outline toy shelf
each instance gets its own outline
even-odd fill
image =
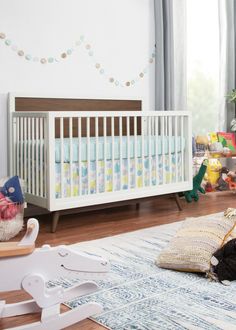
[[[193,157],[200,158],[214,159],[223,158],[227,159],[232,158],[236,158],[236,153],[234,154],[228,154],[230,155],[215,152],[211,151],[206,151],[205,153],[201,152],[195,152]]]

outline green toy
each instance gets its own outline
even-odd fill
[[[189,191],[184,192],[184,194],[185,198],[188,203],[191,203],[193,199],[196,203],[199,199],[198,191],[203,194],[205,194],[205,190],[201,187],[201,184],[207,169],[208,164],[208,160],[206,158],[202,163],[198,173],[193,179],[193,189]]]

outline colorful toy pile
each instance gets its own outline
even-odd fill
[[[205,136],[196,136],[194,141],[193,144],[194,156],[210,156],[215,158],[222,157],[231,157],[236,154],[236,148],[235,133],[221,132],[212,132]]]
[[[231,133],[221,132],[216,133],[212,132],[205,136],[198,136],[193,139],[193,164],[194,174],[197,174],[203,160],[203,159],[207,158],[209,160],[206,172],[203,179],[201,186],[204,188],[206,192],[219,191],[232,190],[236,191],[236,171],[231,171],[221,163],[220,159],[230,157],[236,156],[236,148],[235,133]]]

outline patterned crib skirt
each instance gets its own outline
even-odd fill
[[[177,163],[175,155],[171,155],[171,159],[167,156],[159,156],[158,159],[158,163],[155,156],[150,158],[146,157],[142,160],[142,158],[137,158],[136,163],[134,158],[130,159],[130,177],[128,178],[128,159],[122,159],[121,165],[119,160],[114,160],[114,164],[112,167],[112,160],[106,160],[106,174],[105,171],[105,164],[104,160],[98,161],[98,169],[96,169],[96,161],[90,161],[90,166],[88,170],[88,162],[84,160],[81,164],[81,169],[79,169],[79,163],[71,163],[72,168],[70,172],[70,163],[63,163],[64,178],[64,191],[62,197],[61,190],[61,163],[55,163],[56,177],[55,189],[56,193],[56,198],[76,196],[79,196],[80,170],[82,175],[81,182],[81,194],[84,195],[88,194],[89,188],[91,194],[97,194],[96,190],[97,186],[99,193],[115,191],[127,190],[130,183],[130,188],[141,187],[155,186],[163,183],[163,172],[165,176],[165,183],[172,183],[176,182],[176,165],[177,167],[178,182],[182,180],[181,175],[181,156],[179,152],[177,156]],[[90,183],[88,188],[88,174],[90,177]],[[98,178],[98,185],[96,183],[96,175]],[[71,192],[71,178],[72,180],[72,195]],[[72,178],[69,176],[72,171]],[[173,171],[169,171],[171,167]],[[165,166],[163,171],[163,165]],[[98,176],[96,174],[98,170]]]

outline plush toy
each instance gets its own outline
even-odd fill
[[[204,190],[205,188],[205,192],[213,192],[214,189],[213,188],[211,184],[212,183],[206,182],[205,186]]]
[[[220,176],[218,180],[218,186],[215,188],[220,191],[224,191],[229,190],[229,186],[228,177],[229,169],[226,167],[222,167],[221,171],[220,172]]]
[[[206,136],[197,136],[196,139],[196,151],[198,155],[204,155],[208,148],[209,142],[208,137]]]
[[[198,173],[193,179],[193,189],[184,193],[185,198],[188,203],[192,202],[192,200],[197,201],[199,200],[198,191],[202,193],[203,194],[205,194],[205,191],[201,186],[202,181],[206,172],[206,170],[208,165],[208,161],[206,158],[201,165],[201,166]]]
[[[218,159],[209,159],[209,160],[206,173],[207,173],[207,182],[208,182],[213,186],[217,185],[218,181],[220,177],[220,172],[222,168],[222,165]]]
[[[236,239],[232,239],[214,253],[211,259],[212,272],[221,283],[228,285],[228,281],[231,281],[236,280]]]
[[[223,152],[223,144],[222,146],[221,142],[214,142],[215,143],[211,143],[209,146],[209,150],[213,152],[219,152],[219,153]]]
[[[208,137],[206,136],[197,136],[196,139],[196,144],[201,144],[205,146],[207,146],[209,143]]]
[[[236,189],[236,183],[233,178],[229,173],[228,176],[225,181],[228,183],[229,187],[229,189],[235,191]]]
[[[19,179],[16,175],[15,177],[0,180],[0,237],[0,241],[4,241],[8,240],[18,234],[22,228],[23,223],[24,199]]]

